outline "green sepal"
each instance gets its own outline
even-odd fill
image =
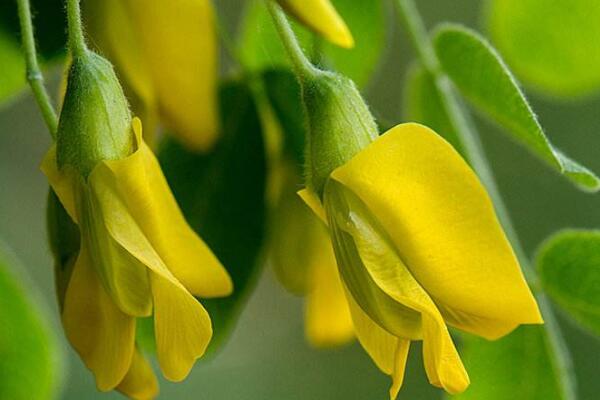
[[[92,52],[87,51],[83,56],[74,58],[69,71],[67,88],[64,102],[59,121],[57,137],[57,161],[59,169],[67,165],[75,168],[82,176],[87,177],[99,161],[121,159],[131,154],[134,149],[134,139],[131,127],[131,115],[127,101],[112,66],[107,60]]]
[[[338,167],[344,164],[374,140],[378,137],[378,129],[374,119],[352,80],[338,74],[323,71],[319,71],[315,74],[305,78],[302,83],[302,95],[306,113],[308,133],[305,155],[306,186],[322,197],[325,183],[331,173]]]

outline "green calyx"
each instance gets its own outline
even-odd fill
[[[70,166],[74,168],[86,179],[99,161],[121,159],[131,154],[134,149],[134,139],[131,127],[132,118],[127,101],[111,64],[99,55],[86,50],[84,54],[74,58],[69,71],[67,89],[59,121],[57,136],[57,159],[58,167]]]
[[[305,154],[306,162],[305,171],[307,186],[322,198],[324,186],[332,171],[344,164],[378,137],[378,129],[373,117],[355,85],[350,79],[335,73],[320,71],[315,73],[302,79],[302,92],[307,118],[308,135]]]

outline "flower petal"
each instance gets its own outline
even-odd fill
[[[233,289],[233,284],[227,272],[209,248],[186,222],[171,192],[158,162],[152,152],[141,139],[141,126],[138,119],[134,119],[133,126],[140,146],[135,153],[125,159],[114,161],[108,161],[96,168],[94,179],[111,180],[115,183],[120,196],[125,202],[127,208],[159,256],[177,279],[193,294],[200,297],[216,297],[229,295]]]
[[[404,373],[410,344],[409,340],[401,339],[392,335],[377,325],[360,307],[356,302],[348,290],[345,290],[346,296],[354,325],[355,332],[362,346],[382,372],[392,376],[392,385],[390,388],[390,400],[396,398],[404,380]]]
[[[117,182],[107,173],[99,173],[91,178],[98,187],[98,192],[105,193],[101,205],[111,212],[105,214],[105,222],[110,235],[124,248],[151,270],[150,279],[152,293],[154,301],[154,321],[158,359],[163,373],[168,380],[179,381],[186,377],[197,358],[203,355],[212,335],[211,323],[207,312],[201,305],[172,274],[147,238],[122,197],[118,195]],[[104,169],[98,168],[92,174]]]
[[[87,248],[83,245],[74,267],[69,285],[66,292],[62,320],[67,337],[86,365],[95,375],[97,388],[102,391],[108,391],[113,389],[120,383],[130,367],[134,349],[135,331],[135,319],[121,312],[112,301],[103,288],[91,265]]]
[[[497,219],[491,202],[476,176],[453,148],[433,131],[421,125],[411,123],[397,126],[379,138],[346,164],[333,172],[332,177],[346,186],[364,202],[389,236],[401,258],[416,279],[425,289],[451,323],[470,332],[491,338],[501,336],[523,323],[541,323],[541,317],[537,305],[523,277],[517,261]]]
[[[124,378],[116,389],[128,397],[135,400],[148,400],[153,399],[158,396],[159,390],[158,382],[150,364],[137,348],[134,353],[130,368]]]
[[[465,390],[469,383],[467,374],[450,337],[448,330],[440,313],[433,301],[412,275],[389,241],[385,233],[370,213],[365,204],[341,184],[330,180],[326,186],[325,193],[327,206],[336,205],[338,214],[343,216],[346,206],[348,214],[346,219],[340,219],[330,225],[337,227],[341,225],[343,230],[351,235],[365,270],[378,288],[395,301],[404,306],[419,313],[422,326],[422,334],[424,345],[424,362],[429,379],[432,384],[442,387],[450,393],[457,393]],[[400,333],[399,337],[410,338],[402,335],[402,327],[391,326],[387,331]],[[352,281],[348,286],[352,293]],[[393,321],[390,317],[385,321]],[[381,310],[386,313],[391,310]],[[368,298],[362,301],[369,302]]]
[[[317,194],[311,190],[306,188],[296,192],[300,197],[306,204],[315,214],[322,221],[327,225],[327,217],[320,200]]]
[[[70,217],[76,222],[78,222],[78,217],[77,219],[75,196],[73,189],[74,182],[74,171],[68,169],[61,171],[58,168],[56,153],[56,145],[53,145],[46,154],[41,164],[40,168],[47,178],[52,188]]]
[[[129,23],[134,25],[138,33],[139,44],[144,52],[144,58],[149,68],[158,98],[161,116],[169,129],[191,148],[204,151],[209,149],[217,137],[218,130],[217,77],[217,47],[212,4],[209,0],[126,0],[130,18]]]
[[[312,282],[309,294],[308,292],[305,312],[306,318],[305,328],[307,337],[314,346],[327,346],[343,344],[352,339],[354,335],[352,320],[340,278],[332,246],[327,232],[319,222],[313,231],[318,241],[317,245],[311,248],[311,263],[309,271]]]
[[[354,45],[354,40],[348,28],[329,0],[278,0],[282,7],[308,27],[331,42],[343,48],[352,48]]]

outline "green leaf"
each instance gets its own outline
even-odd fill
[[[1,30],[0,31],[0,63],[2,71],[0,74],[0,103],[17,94],[25,85],[25,68],[24,55],[22,54],[18,45],[8,34]]]
[[[458,151],[462,154],[465,153],[458,135],[454,128],[435,82],[434,77],[419,64],[415,64],[409,69],[406,80],[404,95],[404,120],[419,123],[426,125],[443,137]]]
[[[600,335],[600,231],[572,230],[567,230],[554,235],[542,246],[537,259],[537,265],[542,285],[548,295],[567,312],[571,317],[596,335]]]
[[[167,139],[159,153],[159,159],[166,177],[180,206],[189,223],[207,243],[230,273],[234,284],[234,292],[231,296],[220,299],[199,299],[209,312],[212,320],[214,333],[211,348],[213,352],[224,342],[233,326],[256,280],[261,264],[259,258],[265,230],[265,195],[266,165],[261,127],[251,92],[244,84],[230,83],[222,86],[220,91],[222,126],[222,136],[213,151],[206,155],[189,152],[175,141]]]
[[[495,0],[491,2],[486,14],[487,22],[493,41],[505,57],[508,63],[522,81],[548,94],[558,96],[580,96],[594,93],[600,89],[600,52],[597,47],[600,40],[600,3],[593,0],[550,1],[544,0]]]
[[[593,173],[569,158],[552,146],[514,78],[496,51],[479,35],[475,32],[459,26],[447,25],[437,30],[434,41],[435,49],[443,69],[459,90],[470,102],[506,129],[520,143],[583,190],[593,192],[600,190],[600,180]]]
[[[496,341],[489,341],[471,336],[465,337],[461,352],[461,356],[470,377],[471,385],[462,395],[451,396],[453,400],[504,400],[508,399],[531,400],[567,400],[571,398],[568,389],[561,386],[562,379],[558,368],[551,353],[550,340],[546,331],[543,326],[521,326],[516,331],[505,337]]]
[[[351,78],[360,86],[364,86],[368,81],[380,58],[385,43],[386,29],[386,22],[382,0],[332,0],[333,4],[348,26],[355,40],[355,47],[351,49],[343,49],[317,38],[297,23],[292,21],[294,29],[308,57],[316,59],[321,63]],[[284,48],[280,41],[270,16],[262,0],[248,1],[241,33],[239,47],[242,52],[242,57],[251,68],[258,69],[287,66],[291,65]],[[318,50],[322,50],[322,60],[318,55]]]
[[[0,247],[0,399],[21,400],[45,400],[55,398],[61,380],[62,364],[58,345],[47,320],[43,315],[43,310],[39,305],[31,288],[22,281],[12,270],[23,269],[9,254],[2,245]]]
[[[284,149],[287,155],[292,157],[298,165],[304,165],[304,159],[305,119],[304,108],[301,97],[301,89],[297,79],[291,71],[286,69],[272,69],[264,71],[262,77],[267,97],[281,125],[284,142]]]

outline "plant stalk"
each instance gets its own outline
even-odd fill
[[[68,28],[68,40],[70,49],[73,57],[81,57],[85,55],[87,48],[84,37],[81,17],[80,0],[66,0]]]
[[[21,33],[22,46],[25,54],[26,68],[26,79],[30,86],[45,123],[53,139],[56,139],[56,133],[58,125],[58,117],[44,84],[44,77],[39,67],[34,37],[34,33],[32,20],[29,0],[17,0],[19,18]]]

